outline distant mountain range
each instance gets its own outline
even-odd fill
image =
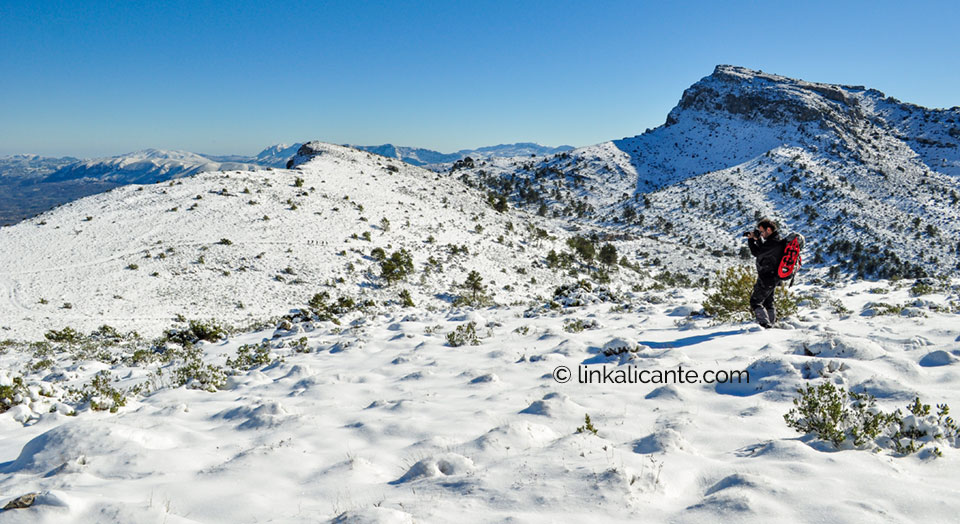
[[[348,145],[354,148],[378,154],[385,157],[394,158],[415,166],[432,166],[452,163],[467,157],[477,160],[498,157],[521,157],[542,156],[572,150],[572,146],[547,147],[532,143],[516,143],[484,147],[476,149],[466,149],[451,153],[441,153],[426,149],[398,146],[387,144],[376,146],[366,146]]]
[[[295,155],[301,144],[279,144],[271,146],[254,156],[230,155],[207,155],[183,151],[150,149],[105,158],[89,159],[43,157],[35,155],[17,155],[0,158],[0,226],[11,224],[61,204],[127,184],[150,184],[210,171],[254,170],[268,168],[284,168],[289,160]],[[496,156],[521,156],[542,155],[572,149],[569,145],[553,148],[530,143],[521,143],[487,147],[448,154],[417,148],[388,145],[376,146],[350,146],[355,148],[393,158],[415,165],[442,165],[470,156],[474,158],[490,158]]]

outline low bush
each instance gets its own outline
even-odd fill
[[[407,250],[402,248],[380,262],[381,272],[381,277],[389,284],[405,279],[409,275],[413,273],[414,269],[412,257]]]
[[[246,371],[272,363],[269,344],[260,343],[262,344],[245,344],[240,346],[237,350],[237,354],[236,358],[227,358],[226,363],[227,367],[239,370]]]
[[[719,322],[740,322],[749,320],[753,318],[753,313],[750,308],[750,299],[756,279],[755,271],[749,265],[729,268],[719,272],[713,285],[714,291],[707,296],[703,304],[704,312]],[[796,296],[788,291],[785,286],[781,285],[776,288],[774,295],[774,301],[778,319],[788,318],[796,314],[798,309]]]
[[[476,330],[476,323],[472,321],[459,326],[452,332],[448,333],[446,337],[447,345],[454,347],[458,347],[466,345],[479,345],[480,343]]]
[[[918,451],[933,442],[945,442],[955,447],[960,443],[960,428],[949,415],[949,407],[945,404],[938,405],[936,414],[932,414],[930,405],[922,404],[918,397],[908,406],[906,415],[898,409],[891,413],[885,413],[876,407],[874,397],[866,393],[857,393],[837,387],[830,383],[824,383],[817,386],[809,385],[796,391],[801,395],[793,401],[795,407],[783,416],[787,425],[801,433],[810,434],[837,447],[848,441],[858,448],[869,446],[890,449],[905,456]],[[932,452],[939,456],[941,452],[937,446]]]

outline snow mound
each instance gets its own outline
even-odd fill
[[[942,350],[938,350],[927,354],[919,361],[919,365],[926,367],[933,367],[949,365],[955,363],[960,359],[947,351]]]
[[[291,419],[296,418],[296,415],[291,415],[280,402],[274,401],[270,401],[251,406],[242,406],[223,411],[213,416],[213,418],[221,418],[225,420],[244,420],[236,427],[239,429],[262,429],[275,427]]]
[[[495,449],[514,450],[519,451],[527,449],[543,447],[557,439],[559,435],[547,426],[526,421],[512,422],[511,423],[493,428],[472,443],[481,450]]]
[[[28,441],[15,461],[0,464],[0,472],[7,474],[14,473],[30,473],[48,477],[81,472],[104,478],[138,479],[154,474],[156,470],[148,459],[153,451],[173,448],[175,444],[150,432],[101,421],[75,421],[58,426]]]
[[[393,484],[400,484],[427,478],[443,477],[468,474],[474,470],[475,466],[471,459],[455,453],[446,453],[436,457],[429,457],[419,461],[415,464],[400,478],[390,483]]]
[[[648,393],[644,398],[648,400],[672,400],[683,401],[684,398],[679,389],[673,385],[666,385],[657,388]]]
[[[577,416],[584,411],[583,408],[571,400],[568,395],[556,392],[552,392],[544,396],[543,399],[536,401],[519,413],[538,415],[554,418],[566,416]]]
[[[885,355],[886,351],[877,343],[869,340],[853,337],[834,335],[829,335],[816,342],[802,345],[806,355],[828,358],[850,358],[862,360],[872,360]]]
[[[716,387],[717,393],[736,396],[749,396],[765,392],[777,392],[783,395],[793,395],[799,382],[802,378],[801,374],[788,360],[778,357],[765,357],[750,364],[746,369],[749,374],[749,381],[738,382],[718,383]]]
[[[681,451],[689,449],[689,445],[679,432],[671,428],[666,428],[655,432],[634,442],[633,451],[639,454],[647,454],[674,451]]]
[[[412,515],[402,511],[389,508],[375,507],[368,507],[360,509],[352,510],[343,513],[331,520],[331,524],[413,524],[414,520]]]

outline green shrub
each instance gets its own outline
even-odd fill
[[[931,405],[922,404],[918,396],[907,408],[909,415],[903,416],[898,408],[894,414],[897,421],[896,431],[890,437],[893,448],[899,453],[906,455],[918,451],[923,448],[926,444],[944,439],[951,443],[955,446],[960,443],[960,428],[954,420],[949,416],[949,406],[945,404],[937,404],[938,411],[935,416],[931,414]],[[934,454],[941,456],[939,448],[934,448]]]
[[[571,333],[576,333],[581,332],[587,329],[595,329],[599,327],[597,321],[593,319],[584,321],[583,319],[569,319],[564,321],[564,325],[563,327],[564,331]]]
[[[818,386],[808,385],[806,389],[798,389],[799,397],[793,401],[795,407],[783,416],[787,425],[801,433],[814,434],[820,439],[838,446],[850,437],[855,446],[861,446],[868,442],[876,439],[887,426],[895,421],[891,416],[878,412],[874,408],[875,400],[871,395],[848,392],[829,383],[823,383]]]
[[[308,345],[308,341],[307,337],[301,337],[294,342],[289,345],[296,353],[308,353],[312,351]]]
[[[598,431],[593,425],[591,420],[589,414],[585,414],[585,423],[583,426],[579,426],[576,430],[576,433],[582,433],[589,432],[597,436]]]
[[[226,238],[223,238],[218,241],[218,244],[222,245],[229,246],[233,244],[232,241]]]
[[[901,314],[905,306],[903,305],[891,304],[880,302],[875,303],[869,303],[865,306],[872,308],[877,316],[890,315],[897,316]]]
[[[806,389],[798,389],[799,397],[793,401],[795,407],[783,416],[787,425],[801,433],[811,434],[838,447],[845,441],[851,441],[857,448],[872,443],[879,447],[892,449],[903,456],[916,452],[931,442],[945,441],[955,446],[960,445],[960,428],[949,415],[949,406],[942,404],[937,406],[938,410],[935,415],[931,413],[931,406],[922,404],[918,396],[907,408],[907,416],[898,409],[891,413],[885,413],[875,407],[875,397],[866,393],[859,394],[836,387],[830,383],[823,383],[818,386],[808,385]],[[932,452],[940,456],[939,447]]]
[[[466,345],[479,345],[480,343],[476,330],[476,323],[471,321],[466,324],[460,325],[452,332],[448,333],[446,337],[447,345],[454,347],[458,347]]]
[[[405,279],[410,274],[414,271],[413,261],[409,252],[402,248],[394,253],[387,258],[380,262],[381,270],[381,277],[389,284]]]
[[[330,296],[327,292],[321,291],[313,296],[308,303],[309,310],[316,316],[317,320],[324,321],[329,321],[340,325],[339,317],[356,310],[363,310],[373,305],[372,301],[365,301],[358,304],[353,298],[346,296],[338,297],[336,301],[332,303],[328,303]]]
[[[410,293],[408,289],[404,289],[400,291],[399,296],[403,307],[415,307],[415,304]]]
[[[848,308],[838,299],[834,299],[829,302],[830,307],[833,312],[839,315],[848,315],[853,312]]]
[[[46,339],[52,342],[65,343],[78,343],[82,341],[83,337],[84,336],[68,326],[59,331],[50,330],[44,335]]]
[[[707,296],[703,304],[704,312],[719,322],[740,322],[752,319],[753,315],[749,302],[756,279],[755,271],[748,266],[730,267],[729,269],[719,272],[713,286],[715,291]],[[797,298],[782,285],[776,288],[774,295],[774,301],[778,319],[789,318],[797,313]]]

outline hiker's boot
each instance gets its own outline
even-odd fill
[[[757,307],[754,311],[757,321],[759,325],[765,328],[770,328],[772,325],[769,320],[767,316],[767,310],[761,307]]]
[[[770,308],[766,310],[767,319],[772,326],[776,323],[776,312],[775,308]]]

